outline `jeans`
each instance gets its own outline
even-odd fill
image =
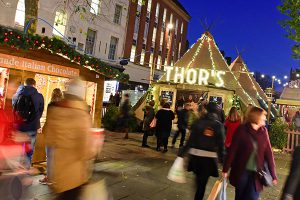
[[[46,173],[46,174],[49,179],[50,175],[51,167],[52,151],[51,147],[46,147],[46,158],[47,164],[46,168],[47,166]]]
[[[173,146],[175,144],[178,137],[181,132],[180,146],[183,146],[185,140],[186,134],[186,129],[180,128],[178,128],[178,130],[175,134],[172,141]]]
[[[255,182],[255,178],[256,172],[245,170],[240,179],[240,181],[237,185],[235,189],[235,200],[258,200],[259,196],[259,192],[256,191]]]
[[[26,132],[30,138],[30,142],[29,140],[30,145],[30,149],[27,153],[28,163],[29,161],[29,167],[31,166],[32,162],[32,157],[34,152],[36,140],[36,137],[37,131],[28,131]]]

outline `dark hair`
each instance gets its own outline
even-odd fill
[[[28,86],[35,86],[36,85],[36,81],[32,78],[28,78],[25,80],[25,84]]]
[[[153,100],[152,99],[149,103],[149,104],[152,108],[155,104],[155,101]]]
[[[260,116],[262,115],[266,115],[266,111],[261,108],[257,107],[253,107],[249,110],[247,118],[247,122],[255,124],[257,124]]]
[[[206,109],[208,113],[213,113],[218,114],[218,105],[217,104],[213,102],[209,102],[206,106]]]
[[[163,108],[165,108],[169,109],[170,108],[170,104],[169,103],[165,103],[163,106]]]
[[[129,98],[129,94],[125,94],[124,96],[128,98]]]

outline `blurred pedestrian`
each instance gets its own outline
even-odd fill
[[[173,112],[170,108],[170,104],[169,103],[165,103],[163,106],[163,108],[158,111],[155,116],[156,120],[157,118],[156,127],[157,145],[156,151],[157,150],[158,151],[162,150],[160,148],[162,144],[164,147],[163,153],[168,151],[168,138],[169,138],[172,127],[172,120],[174,120],[175,116]]]
[[[242,121],[243,124],[247,123],[248,118],[247,120],[247,118],[249,114],[248,114],[250,110],[254,107],[252,104],[248,104],[248,105],[245,112],[244,113]]]
[[[184,108],[185,109],[177,110],[177,116],[178,120],[177,122],[178,130],[175,134],[172,141],[172,145],[174,148],[177,139],[179,135],[180,134],[181,134],[181,138],[179,147],[182,147],[184,143],[186,135],[186,129],[188,128],[188,124],[190,109],[190,105],[189,103],[185,103]]]
[[[297,111],[293,118],[293,122],[295,126],[297,131],[300,131],[300,111]]]
[[[224,125],[226,129],[225,147],[228,149],[229,148],[231,144],[232,138],[236,130],[239,126],[241,123],[241,119],[239,115],[238,111],[236,107],[232,107],[230,110],[230,111],[226,120],[225,121]]]
[[[293,154],[293,159],[291,164],[290,173],[287,179],[282,193],[281,200],[299,200],[300,198],[300,146],[298,146],[295,150]]]
[[[46,184],[48,185],[52,184],[50,180],[49,179],[50,175],[51,155],[51,147],[46,146],[47,169],[46,172],[47,173],[45,177],[38,181],[42,184]],[[55,106],[56,103],[62,101],[63,97],[62,91],[59,88],[55,88],[52,93],[50,101],[48,105],[47,111],[50,107]],[[47,115],[48,117],[48,114]]]
[[[14,112],[20,117],[23,122],[19,127],[19,131],[26,133],[31,138],[29,143],[30,149],[27,154],[29,162],[28,167],[30,167],[32,163],[32,158],[34,151],[36,141],[36,137],[37,131],[41,128],[40,119],[42,116],[44,109],[44,100],[43,95],[39,93],[35,87],[37,82],[32,78],[27,78],[25,82],[25,86],[15,95],[14,100]]]
[[[53,106],[49,107],[46,122],[43,130],[46,137],[46,146],[50,147],[52,155],[50,158],[50,180],[53,182],[52,187],[57,194],[58,192],[57,200],[79,200],[83,185],[87,183],[91,172],[89,162],[94,158],[95,154],[92,149],[93,140],[92,142],[91,126],[92,122],[87,109],[87,105],[84,100],[85,90],[86,90],[84,82],[79,79],[75,79],[70,82],[70,84],[65,92],[63,101],[55,102]]]
[[[231,168],[230,176],[229,178],[230,182],[235,188],[235,200],[245,200],[249,199],[254,200],[258,200],[259,194],[263,189],[263,184],[258,173],[263,170],[266,163],[273,179],[273,184],[277,185],[277,178],[275,168],[275,164],[267,129],[265,128],[266,112],[262,109],[257,107],[253,107],[248,111],[247,123],[239,126],[234,135],[223,168],[223,176],[225,179],[230,168]]]
[[[119,107],[121,99],[120,93],[118,92],[116,92],[115,97],[115,103],[117,107]]]
[[[218,171],[218,160],[221,164],[223,162],[224,152],[224,134],[225,132],[223,124],[219,122],[217,105],[214,103],[210,103],[206,106],[207,110],[207,114],[202,118],[197,120],[192,124],[190,137],[187,142],[187,143],[179,152],[178,156],[183,157],[189,154],[189,158],[188,171],[192,171],[196,176],[196,180],[197,188],[194,200],[202,200],[204,196],[207,183],[210,176],[217,177],[219,176]]]
[[[130,97],[129,94],[125,94],[124,96],[124,100],[120,108],[120,121],[122,130],[126,133],[125,134],[124,139],[128,139],[129,137],[129,125],[130,115],[130,111],[131,107],[129,97]]]
[[[143,136],[142,147],[150,147],[147,143],[148,136],[154,134],[150,132],[153,131],[150,125],[155,116],[155,112],[153,106],[154,108],[155,102],[153,101],[154,100],[150,101],[148,106],[146,106],[146,110],[143,124],[143,128],[144,134]]]

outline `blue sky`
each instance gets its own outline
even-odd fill
[[[285,17],[277,10],[277,6],[281,4],[281,0],[216,0],[212,1],[194,0],[180,0],[180,1],[192,17],[188,29],[188,39],[191,45],[200,37],[204,30],[201,25],[200,21],[215,22],[215,26],[210,31],[213,35],[220,49],[226,51],[226,56],[231,56],[234,60],[237,55],[236,48],[240,50],[245,61],[251,71],[259,71],[265,74],[274,75],[281,77],[288,75],[291,67],[300,68],[300,60],[294,60],[291,56],[291,48],[294,42],[285,37],[286,32],[277,22]]]

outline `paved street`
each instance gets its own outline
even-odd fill
[[[146,149],[140,147],[142,136],[141,134],[130,134],[130,140],[122,140],[123,135],[118,133],[107,133],[105,145],[103,150],[99,158],[99,163],[97,164],[93,179],[98,180],[103,179],[107,189],[111,196],[116,200],[145,200],[149,199],[154,200],[173,200],[178,199],[186,200],[193,199],[194,189],[193,174],[188,174],[188,183],[184,184],[177,184],[170,181],[166,178],[168,171],[176,156],[177,148],[173,149],[169,148],[169,152],[164,154],[154,151],[154,149]],[[288,172],[289,156],[281,154],[276,154],[276,158],[277,170],[279,178],[279,185],[275,187],[266,190],[261,194],[261,199],[278,199],[283,183]],[[52,199],[52,195],[47,186],[38,184],[38,180],[43,176],[35,176],[34,185],[30,187],[31,199],[45,200]],[[233,199],[234,194],[233,189],[230,185],[227,190],[228,192],[228,199]],[[207,195],[216,179],[211,178],[207,188]],[[155,142],[154,137],[149,137],[150,145],[154,146]]]

